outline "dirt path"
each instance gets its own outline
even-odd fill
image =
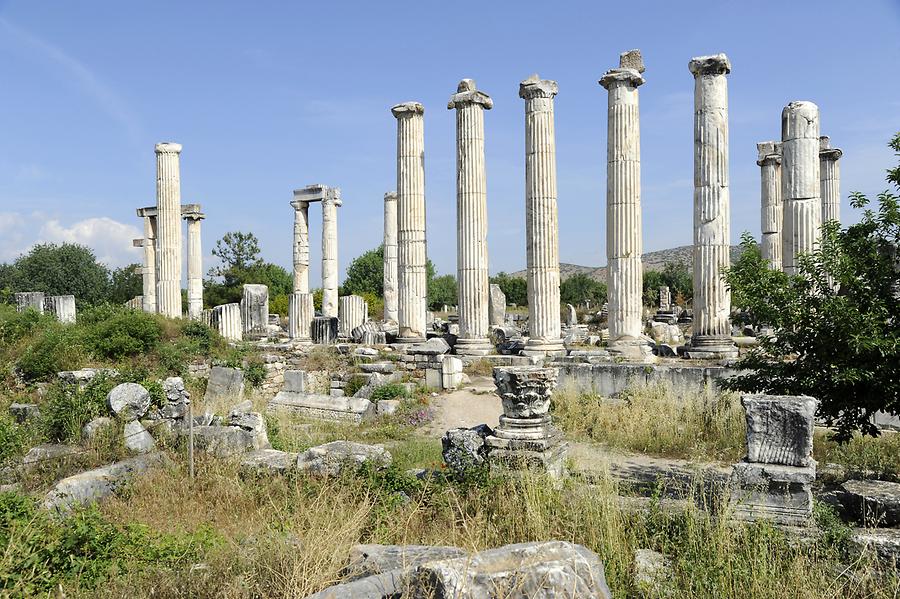
[[[433,437],[441,437],[447,429],[463,427],[471,427],[481,424],[487,424],[493,428],[497,426],[502,411],[501,400],[495,393],[495,388],[492,377],[472,375],[471,381],[455,391],[439,395],[432,400],[432,406],[435,410],[435,417],[429,424],[421,429],[422,434]]]

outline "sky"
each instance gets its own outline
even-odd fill
[[[508,2],[208,2],[35,1],[0,0],[0,261],[10,261],[37,242],[81,242],[113,268],[142,259],[130,241],[143,233],[134,209],[155,204],[155,142],[181,142],[182,202],[203,204],[204,268],[215,265],[209,251],[226,231],[251,231],[259,238],[264,258],[291,269],[292,190],[317,182],[342,188],[344,205],[338,213],[340,278],[351,259],[381,243],[383,194],[396,188],[396,122],[389,110],[393,104],[414,100],[425,105],[425,153],[428,253],[440,274],[456,273],[455,113],[445,107],[461,78],[472,78],[495,102],[485,117],[490,272],[524,268],[524,101],[518,97],[518,83],[533,73],[559,82],[556,109],[560,261],[593,266],[605,265],[606,124],[607,92],[596,82],[624,50],[639,48],[644,56],[646,83],[640,88],[643,236],[645,253],[692,243],[693,79],[687,68],[690,57],[725,52],[729,57],[731,236],[735,244],[744,230],[759,237],[759,170],[755,143],[780,137],[780,110],[791,100],[811,100],[820,106],[822,131],[840,149],[844,224],[857,220],[846,199],[852,190],[873,196],[887,187],[884,170],[898,162],[886,144],[900,126],[900,0],[844,2]],[[321,210],[311,206],[311,285],[321,281]]]

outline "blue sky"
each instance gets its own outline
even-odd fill
[[[517,95],[519,82],[534,72],[559,83],[556,111],[561,261],[591,265],[605,264],[606,92],[596,82],[625,49],[641,48],[647,68],[641,98],[644,251],[692,243],[692,78],[686,65],[692,56],[723,52],[729,55],[732,239],[746,229],[759,236],[759,181],[755,143],[780,136],[780,110],[791,99],[813,100],[821,107],[822,132],[845,152],[841,162],[844,222],[856,220],[845,199],[852,189],[873,195],[886,188],[883,171],[896,162],[885,142],[900,128],[900,1],[823,2],[514,2],[394,3],[364,2],[49,2],[0,0],[0,260],[10,260],[37,241],[83,241],[114,266],[140,259],[129,240],[140,232],[134,208],[155,203],[155,142],[166,140],[182,143],[182,200],[204,204],[204,251],[228,230],[250,230],[260,238],[265,259],[291,267],[292,189],[318,182],[343,187],[344,206],[338,211],[341,273],[351,258],[381,243],[382,194],[395,188],[395,124],[390,105],[414,99],[425,105],[428,252],[441,273],[455,272],[455,119],[445,104],[461,78],[472,77],[496,104],[485,118],[491,272],[524,267],[524,103]],[[311,210],[312,282],[320,280],[320,211]]]

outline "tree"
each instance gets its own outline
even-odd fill
[[[142,267],[138,264],[130,264],[130,265],[118,268],[110,272],[110,286],[108,298],[111,303],[122,304],[135,297],[143,294],[143,284]]]
[[[743,253],[726,275],[735,307],[743,309],[737,320],[773,329],[773,334],[760,336],[760,344],[738,361],[738,368],[748,371],[725,382],[728,388],[748,392],[813,396],[819,400],[818,416],[837,428],[836,437],[840,442],[849,439],[855,430],[874,435],[878,433],[870,418],[877,411],[900,414],[900,196],[886,190],[878,196],[878,209],[865,208],[871,202],[860,193],[851,193],[851,206],[865,209],[860,222],[843,230],[836,221],[824,224],[819,247],[810,255],[800,256],[798,274],[790,276],[770,268],[750,234],[743,236]],[[900,167],[888,171],[888,181],[900,190]],[[889,144],[900,155],[900,133]]]
[[[92,250],[83,245],[68,243],[59,245],[50,243],[36,245],[26,254],[19,257],[10,268],[3,269],[3,277],[7,279],[1,286],[8,286],[11,292],[26,291],[39,291],[49,295],[74,295],[79,303],[93,304],[106,301],[109,290],[109,273],[106,267],[98,262]]]
[[[527,282],[525,278],[512,276],[504,272],[501,272],[490,278],[490,283],[498,285],[506,296],[507,302],[513,304],[520,306],[527,306]]]
[[[384,260],[383,244],[376,248],[366,252],[352,261],[346,270],[346,277],[339,292],[343,295],[370,293],[383,298],[384,290],[383,284]]]
[[[254,233],[227,232],[217,243],[211,254],[218,257],[222,264],[210,270],[210,276],[224,277],[224,273],[231,270],[243,270],[261,263],[259,242]]]
[[[434,310],[438,310],[445,304],[450,306],[458,304],[458,290],[456,277],[448,274],[434,277],[430,282],[428,286],[428,304],[430,309]]]
[[[280,266],[263,261],[260,257],[260,249],[258,240],[252,233],[230,232],[224,235],[222,239],[218,240],[212,254],[220,259],[222,265],[211,269],[208,274],[210,278],[204,281],[204,301],[209,306],[238,302],[242,296],[242,288],[244,284],[263,284],[268,286],[270,297],[292,293],[293,287],[293,277],[287,270]]]
[[[673,298],[680,297],[685,301],[692,298],[693,288],[692,272],[686,264],[677,262],[667,262],[662,271],[645,271],[643,275],[643,304],[653,307],[657,307],[659,299],[659,287],[668,286]]]
[[[579,273],[571,276],[562,281],[560,285],[560,300],[562,304],[569,304],[576,305],[583,304],[589,301],[594,305],[600,305],[607,300],[607,289],[605,284],[595,280],[583,273]]]

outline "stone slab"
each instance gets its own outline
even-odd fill
[[[296,393],[285,391],[281,391],[268,403],[267,412],[287,411],[305,417],[333,421],[344,421],[354,423],[359,423],[375,416],[375,405],[366,398],[342,397],[328,395]]]

